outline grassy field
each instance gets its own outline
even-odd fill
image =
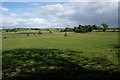
[[[63,63],[59,62],[59,58],[61,58],[60,60],[64,59],[70,62],[63,61],[64,63],[64,67],[65,69],[67,65],[65,65],[66,64],[71,65],[69,66],[73,65],[73,63],[83,67],[86,69],[92,69],[105,71],[115,69],[116,71],[116,67],[118,64],[118,48],[119,50],[118,41],[118,32],[92,32],[83,34],[79,33],[68,32],[66,37],[64,36],[64,32],[56,32],[50,33],[46,31],[43,31],[42,34],[31,34],[28,37],[26,33],[30,31],[22,31],[21,32],[13,33],[3,33],[2,36],[3,40],[2,38],[3,59],[3,62],[5,62],[4,66],[8,65],[7,62],[9,60],[14,60],[12,61],[14,62],[10,64],[10,67],[13,63],[20,65],[24,66],[23,64],[27,64],[25,65],[27,66],[31,66],[31,65],[26,63],[22,57],[28,59],[28,62],[29,63],[29,60],[31,64],[35,64],[33,65],[34,67],[36,63],[33,62],[36,61],[35,57],[38,59],[38,58],[36,55],[39,55],[38,56],[42,54],[43,58],[41,56],[40,58],[44,60],[42,60],[40,61],[48,60],[48,62],[45,62],[45,64],[40,63],[38,66],[41,67],[39,65],[48,66],[50,60],[50,62],[50,64],[52,64],[53,65],[48,67],[50,71],[52,67],[52,71],[53,69],[57,70],[56,69],[54,66],[56,66],[58,62],[59,64],[58,63],[59,66]],[[55,51],[56,55],[53,55],[47,54],[48,56],[46,57],[45,58],[44,53],[54,53]],[[12,71],[7,71],[5,67],[3,71],[4,72],[4,76],[7,76],[7,74],[5,74]],[[18,75],[18,72],[10,75],[8,74],[10,76]],[[23,60],[23,63],[21,64],[22,63],[19,64],[19,60]],[[27,74],[30,70],[30,72],[34,69],[28,69]],[[74,73],[68,76],[76,74],[73,69],[72,69]],[[31,31],[33,33],[33,32],[36,33],[39,31]],[[55,64],[53,64],[51,62],[52,61],[54,61]],[[19,66],[11,66],[16,68]],[[44,71],[44,67],[40,69]],[[48,50],[52,50],[54,52],[52,52]],[[18,58],[17,56],[23,56]],[[18,61],[14,61],[16,59],[18,59]],[[45,80],[50,80],[48,79],[42,79]],[[72,67],[67,67],[68,69]],[[57,73],[60,71],[57,68],[58,72]],[[36,54],[34,57],[33,53],[34,54]],[[110,76],[111,74],[110,75],[106,75],[106,76]],[[83,79],[81,78],[76,78],[79,79]],[[29,56],[27,54],[28,52]],[[88,76],[90,76],[89,73]],[[27,58],[32,58],[30,59]],[[51,59],[54,58],[56,59]],[[75,65],[74,68],[76,67]],[[49,76],[50,77],[53,75]],[[5,38],[6,36],[6,40]]]
[[[111,59],[116,62],[117,60],[116,56],[115,58],[114,58],[116,51],[115,47],[117,46],[118,42],[118,33],[116,32],[95,32],[82,34],[78,33],[68,33],[68,36],[66,37],[65,38],[64,33],[57,32],[53,33],[42,32],[44,33],[40,35],[36,34],[37,35],[30,34],[30,36],[25,35],[27,34],[7,33],[3,33],[3,37],[7,36],[7,39],[3,39],[2,44],[3,44],[2,49],[3,47],[3,51],[7,50],[23,48],[33,48],[54,49],[66,49],[79,50],[83,52],[84,52],[85,55],[89,57],[93,55],[97,56],[101,56],[105,57],[109,59]]]

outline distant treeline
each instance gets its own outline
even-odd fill
[[[107,30],[112,30],[112,32],[115,32],[116,30],[120,30],[119,28],[109,28],[109,27],[106,23],[102,23],[101,26],[101,27],[94,25],[96,24],[92,25],[79,25],[78,27],[70,28],[66,28],[62,30],[62,28],[60,32],[70,32],[81,33],[92,32],[93,30],[100,31],[101,33],[101,31],[105,32]]]
[[[112,30],[113,32],[118,31],[120,30],[120,28],[109,28],[109,27],[106,23],[102,23],[100,28],[99,26],[98,26],[94,24],[95,25],[78,25],[78,27],[68,28],[70,27],[62,28],[41,28],[43,29],[39,28],[9,28],[3,29],[0,31],[9,32],[14,32],[21,31],[25,30],[23,31],[28,30],[33,30],[46,31],[53,31],[51,30],[62,32],[70,32],[81,33],[92,32],[93,30],[100,31],[100,32],[103,31],[105,32],[107,30]]]
[[[1,29],[0,31],[9,32],[13,32],[22,31],[33,30],[46,31],[50,31],[50,28],[42,28],[44,29],[36,28],[3,28],[5,29]],[[54,28],[55,31],[57,31],[61,30],[61,28]]]
[[[86,25],[82,26],[84,25],[79,25],[78,27],[70,28],[64,28],[66,29],[59,31],[62,32],[72,32],[81,33],[90,32],[94,30],[100,30],[100,27],[98,27],[95,25]]]

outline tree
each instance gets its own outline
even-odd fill
[[[83,26],[79,24],[78,29],[81,29],[79,28]]]
[[[80,33],[86,33],[87,31],[87,27],[86,29],[83,25],[80,29]]]
[[[73,30],[74,32],[76,29],[76,27],[74,27]]]
[[[102,27],[97,27],[97,31],[98,29],[100,33],[101,28]]]
[[[95,24],[92,26],[94,30],[97,30],[97,26]]]
[[[77,33],[80,33],[80,29],[75,29],[76,34]]]
[[[103,28],[102,29],[104,32],[110,27],[105,23],[103,23],[101,24]]]

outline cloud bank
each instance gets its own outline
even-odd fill
[[[4,7],[0,7],[0,12],[4,12],[10,10]]]
[[[28,3],[33,5],[28,9],[31,11],[29,12],[24,11],[23,13],[19,13],[11,12],[7,15],[4,15],[4,13],[1,21],[3,22],[1,24],[0,22],[0,26],[18,27],[35,27],[39,28],[54,27],[73,27],[78,25],[81,24],[85,25],[86,24],[95,24],[100,26],[101,23],[106,23],[111,27],[117,27],[118,25],[118,3],[116,2],[70,2],[66,3],[62,3],[50,4],[40,5],[38,5],[43,3],[36,4]],[[4,9],[0,9],[2,11],[9,11],[9,9],[3,8]],[[33,7],[34,6],[36,7]]]

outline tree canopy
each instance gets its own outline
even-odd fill
[[[104,23],[101,24],[103,28],[101,29],[104,31],[105,31],[109,28],[108,24]]]

